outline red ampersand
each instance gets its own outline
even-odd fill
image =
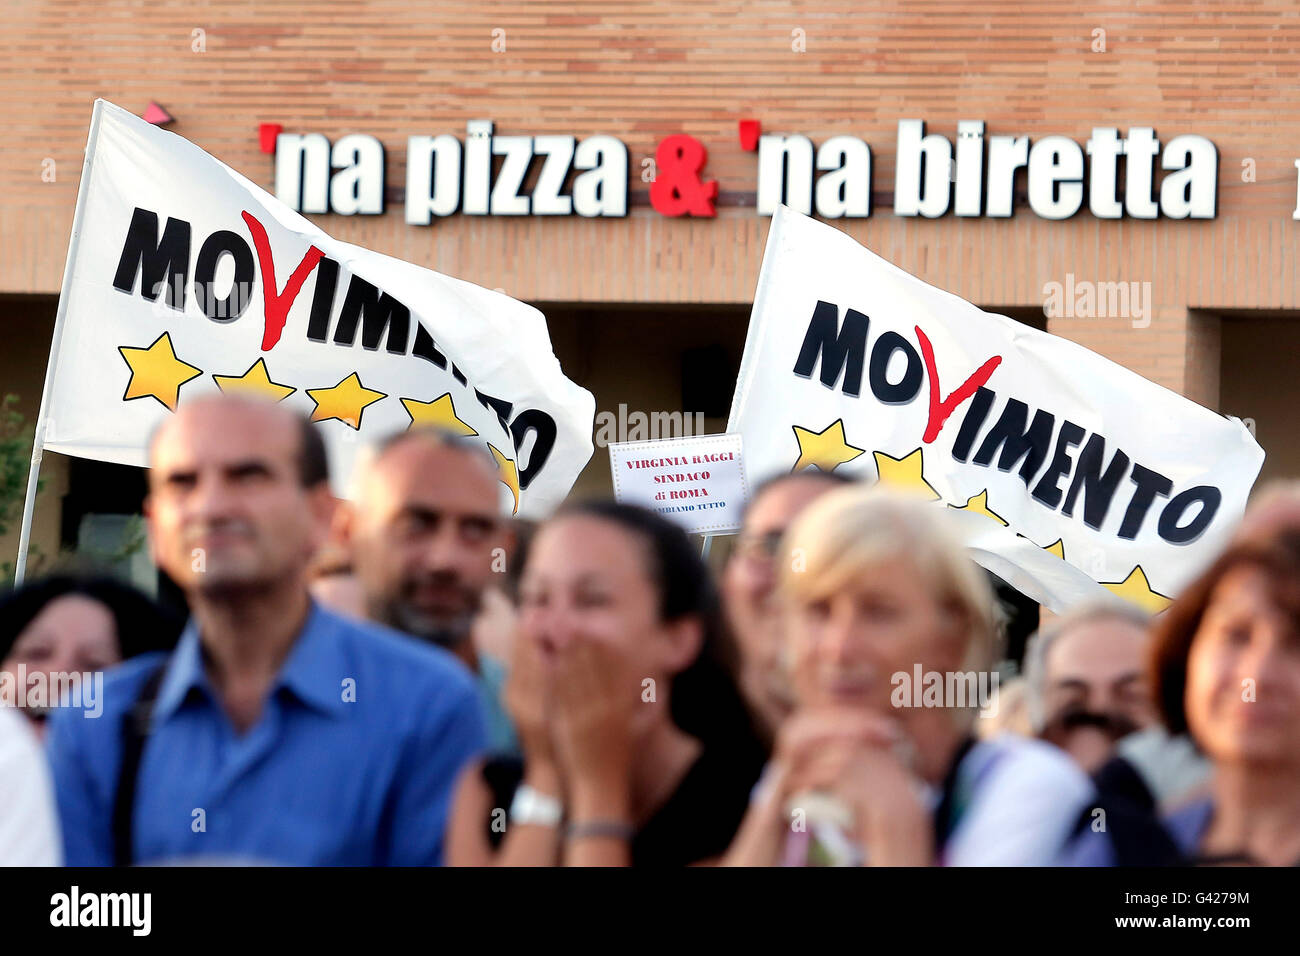
[[[699,175],[707,160],[707,150],[696,138],[685,134],[675,134],[664,139],[657,148],[655,159],[656,165],[655,179],[650,188],[651,205],[664,216],[676,217],[688,214],[700,217],[716,217],[713,201],[718,191],[718,181],[701,182]]]

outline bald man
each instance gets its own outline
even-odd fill
[[[139,657],[111,673],[105,682],[103,719],[83,720],[78,712],[55,713],[49,745],[69,866],[210,858],[302,865],[412,865],[440,863],[447,802],[458,770],[484,748],[483,719],[471,677],[454,657],[368,623],[336,615],[313,603],[308,594],[308,562],[325,537],[332,507],[324,448],[317,428],[283,407],[228,395],[189,401],[160,427],[152,440],[146,515],[153,558],[186,593],[192,617],[173,654]]]
[[[1145,668],[1150,619],[1143,611],[1123,603],[1110,601],[1077,607],[1034,635],[1026,652],[1026,675],[1030,718],[1035,734],[1067,751],[1084,770],[1093,774],[1114,755],[1117,741],[1158,721]]]
[[[505,676],[504,663],[480,654],[470,635],[489,590],[501,586],[513,556],[514,536],[502,509],[498,469],[484,447],[436,429],[422,428],[399,433],[364,454],[357,467],[352,498],[340,511],[336,531],[351,557],[351,564],[370,619],[452,651],[476,674],[488,724],[490,749],[510,753],[517,749],[513,728],[499,700]]]

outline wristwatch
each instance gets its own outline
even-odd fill
[[[555,827],[559,825],[564,816],[563,807],[559,800],[526,784],[521,784],[516,790],[509,811],[509,822],[519,825],[533,825]]]

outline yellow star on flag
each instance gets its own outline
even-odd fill
[[[797,426],[792,427],[799,445],[800,455],[791,471],[797,471],[815,465],[820,471],[830,472],[840,465],[855,459],[865,452],[865,449],[849,445],[846,440],[842,418],[832,423],[820,432],[816,432]]]
[[[213,375],[214,380],[222,392],[259,397],[265,397],[277,402],[282,400],[294,392],[296,388],[271,381],[263,358],[259,358],[242,376],[224,375]]]
[[[506,457],[492,444],[488,442],[488,448],[493,456],[502,474],[499,480],[503,482],[512,492],[514,499],[514,506],[512,514],[517,514],[518,510],[520,490],[518,472],[514,461]]]
[[[430,402],[421,402],[413,399],[401,398],[402,403],[411,419],[411,423],[408,428],[419,426],[434,426],[461,436],[475,436],[479,433],[457,416],[451,397],[449,392]]]
[[[964,506],[948,505],[955,510],[969,510],[991,518],[1004,526],[1008,526],[1008,522],[991,510],[988,504],[988,491],[986,489],[979,494],[970,498]]]
[[[1171,599],[1153,590],[1141,566],[1137,564],[1123,582],[1101,582],[1102,586],[1118,596],[1137,605],[1150,613],[1157,613],[1163,610],[1171,603]]]
[[[153,397],[174,413],[178,400],[179,388],[187,382],[201,375],[203,370],[177,359],[168,333],[164,332],[147,348],[121,346],[117,349],[132,371],[122,401]]]
[[[923,456],[921,447],[900,459],[878,451],[873,452],[881,484],[913,492],[932,500],[938,500],[942,497],[925,479],[923,473]]]
[[[307,395],[317,404],[311,416],[311,422],[338,419],[359,431],[363,409],[385,397],[386,393],[365,388],[355,371],[331,388],[306,389]]]
[[[1063,540],[1059,538],[1053,543],[1046,546],[1038,546],[1043,550],[1045,550],[1064,561],[1065,558]],[[1036,545],[1037,544],[1026,536],[1017,532],[1017,537],[1029,540]]]

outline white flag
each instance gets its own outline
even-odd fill
[[[1240,421],[1218,415],[1076,344],[986,311],[917,279],[868,251],[839,230],[781,207],[773,218],[727,429],[743,435],[748,471],[757,479],[814,466],[905,487],[945,505],[976,560],[1053,610],[1107,590],[1156,611],[1216,553],[1240,517],[1265,454]]]
[[[275,398],[317,421],[327,442],[336,492],[345,490],[355,453],[365,441],[419,424],[435,424],[483,443],[497,463],[503,509],[510,513],[541,518],[563,499],[592,454],[593,396],[563,376],[541,312],[506,296],[335,239],[202,149],[103,100],[97,100],[61,305],[63,316],[46,410],[43,446],[60,453],[134,465],[145,465],[147,437],[180,402],[217,391],[249,390]]]

